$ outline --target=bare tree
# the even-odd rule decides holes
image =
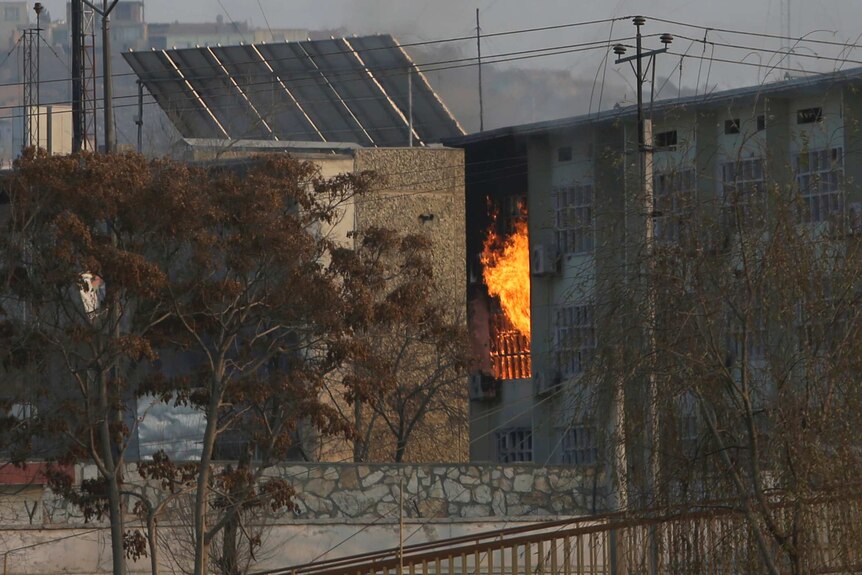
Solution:
[[[358,235],[356,252],[364,269],[363,276],[377,278],[373,284],[349,284],[356,297],[372,301],[371,312],[362,335],[370,352],[351,366],[361,377],[377,379],[377,385],[368,387],[370,394],[355,413],[357,432],[354,458],[359,461],[431,461],[464,457],[458,453],[460,436],[466,435],[465,379],[471,360],[463,314],[464,303],[447,299],[437,287],[443,278],[433,278],[430,239],[420,235],[399,235],[390,230],[371,228]]]

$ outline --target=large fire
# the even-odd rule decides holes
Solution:
[[[490,295],[499,299],[502,309],[512,326],[530,341],[530,260],[528,228],[525,221],[516,221],[512,234],[505,238],[501,238],[492,226],[485,241],[481,259],[483,267],[483,278]]]

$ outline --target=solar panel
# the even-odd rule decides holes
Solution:
[[[166,50],[124,54],[126,60],[183,136],[189,138],[268,139],[286,141],[354,142],[364,146],[403,146],[408,144],[410,85],[412,90],[414,144],[421,145],[460,135],[464,132],[393,37],[382,35],[299,42]],[[406,76],[412,68],[411,81]]]
[[[428,83],[421,71],[416,70],[409,85],[405,70],[413,63],[392,36],[380,35],[354,38],[349,40],[369,69],[384,87],[399,108],[406,110],[409,105],[408,85],[412,86],[414,128],[423,134],[423,141],[438,142],[452,133],[464,134],[464,132]]]

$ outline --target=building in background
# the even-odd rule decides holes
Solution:
[[[11,49],[16,43],[20,35],[20,31],[29,26],[30,20],[30,13],[32,6],[29,2],[15,1],[13,2],[0,2],[0,49],[5,52]]]
[[[593,115],[499,129],[447,141],[466,150],[467,258],[470,321],[475,347],[483,352],[484,373],[475,375],[471,396],[471,459],[478,461],[526,461],[596,466],[608,465],[611,421],[608,396],[601,391],[603,367],[593,360],[600,348],[614,344],[598,318],[627,313],[625,309],[613,309],[613,295],[637,274],[631,268],[643,244],[644,207],[633,203],[638,194],[636,108],[628,107]],[[692,201],[711,206],[719,219],[732,191],[744,197],[770,185],[797,186],[802,222],[816,226],[842,226],[862,214],[862,194],[852,183],[860,181],[858,124],[862,118],[862,67],[851,70],[689,98],[657,102],[653,109],[652,185],[655,195],[655,235],[658,246],[679,244],[693,212]],[[488,233],[512,233],[512,222],[525,216],[528,222],[530,273],[521,279],[529,283],[531,371],[529,375],[499,369],[496,352],[511,339],[507,330],[500,331],[499,303],[483,278],[482,254]],[[642,454],[646,448],[642,430],[629,439],[629,453]],[[644,402],[643,389],[633,380],[629,402]],[[684,430],[694,442],[703,429]],[[524,201],[527,215],[512,208]]]
[[[12,123],[13,129],[11,134],[12,148],[15,156],[21,149],[31,146],[36,146],[47,151],[49,155],[71,154],[72,124],[72,110],[70,105],[48,105],[33,108],[29,110],[23,107],[16,109]],[[30,141],[30,133],[37,135],[35,141]]]
[[[373,226],[388,226],[404,233],[423,233],[431,239],[433,264],[439,295],[452,303],[453,314],[463,321],[466,280],[464,276],[464,187],[463,150],[441,147],[439,141],[464,132],[419,73],[408,79],[414,64],[390,35],[270,44],[266,43],[130,52],[123,56],[183,137],[171,150],[177,159],[201,162],[239,162],[255,153],[286,153],[316,163],[324,177],[373,170],[382,178],[369,194],[344,207],[346,212],[333,234],[347,244],[354,241],[352,233]],[[466,460],[468,447],[466,425],[426,434],[429,439],[408,450],[408,460]],[[176,446],[175,437],[192,435],[166,423],[176,419],[170,414],[155,415],[140,425],[140,455],[145,457],[163,445]],[[325,460],[351,459],[350,444],[320,445],[311,437],[304,439],[305,456]],[[466,394],[455,398],[456,410],[466,411]],[[234,452],[229,441],[222,441],[223,458]],[[348,418],[354,415],[347,405],[338,405]],[[190,419],[182,425],[200,425]],[[201,36],[194,43],[206,44]]]
[[[159,50],[178,48],[194,48],[200,46],[215,46],[224,45],[287,42],[302,41],[308,39],[308,31],[304,29],[278,29],[274,30],[251,27],[248,22],[225,22],[223,15],[218,15],[216,22],[196,23],[187,22],[153,23],[147,25],[148,38],[144,48],[153,48]]]

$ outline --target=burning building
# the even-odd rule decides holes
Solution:
[[[470,380],[471,456],[473,460],[532,461],[531,414],[528,401],[532,395],[531,370],[530,253],[526,206],[526,157],[521,149],[491,141],[466,149],[466,185],[471,192],[466,199],[467,225],[467,258],[469,322],[475,355],[480,359]]]
[[[530,378],[530,322],[529,239],[526,219],[521,214],[512,217],[511,233],[501,237],[493,225],[489,230],[480,258],[483,282],[491,299],[489,354],[491,361],[491,370],[494,377],[501,380]]]

